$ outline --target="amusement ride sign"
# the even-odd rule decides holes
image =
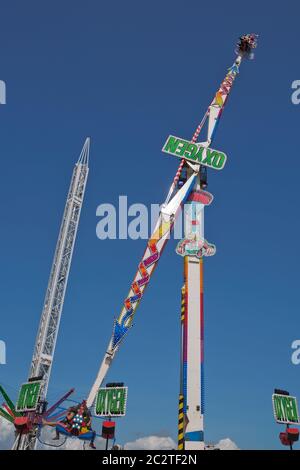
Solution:
[[[219,170],[223,169],[225,165],[227,157],[225,153],[204,146],[198,143],[193,143],[189,141],[170,135],[164,145],[162,149],[163,152],[188,160],[194,163],[200,164],[214,169]]]
[[[100,388],[97,393],[95,409],[95,413],[97,416],[114,417],[121,416],[125,416],[126,410],[127,397],[128,387],[107,387],[103,388]]]
[[[16,410],[20,412],[33,411],[37,410],[38,402],[40,397],[41,385],[41,381],[32,381],[34,382],[29,382],[22,384],[19,394],[18,401],[17,400]]]
[[[291,396],[287,395],[273,394],[272,396],[274,416],[276,421],[281,424],[300,424],[297,401],[296,397]]]

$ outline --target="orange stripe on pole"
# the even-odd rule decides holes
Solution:
[[[184,277],[185,283],[186,285],[188,274],[188,256],[185,256],[184,259]]]

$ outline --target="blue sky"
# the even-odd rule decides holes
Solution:
[[[129,204],[141,202],[147,205],[163,202],[177,167],[177,160],[160,152],[167,135],[191,136],[234,57],[233,48],[240,33],[255,32],[260,35],[255,61],[243,64],[220,123],[214,145],[228,154],[228,161],[223,172],[209,172],[209,189],[215,196],[214,202],[206,211],[206,237],[217,246],[217,255],[205,261],[206,410],[205,429],[207,442],[230,436],[241,448],[280,448],[278,433],[283,429],[273,422],[271,396],[274,386],[286,388],[300,397],[299,380],[300,368],[291,364],[291,342],[300,338],[298,281],[300,252],[299,244],[300,228],[298,213],[300,160],[298,151],[300,107],[291,103],[291,82],[300,78],[297,57],[300,5],[295,0],[281,6],[255,0],[247,7],[236,2],[158,1],[78,1],[50,2],[1,0],[0,77],[7,84],[7,104],[0,107],[2,180],[0,187],[1,220],[0,247],[1,322],[0,337],[7,345],[7,365],[0,367],[0,378],[14,397],[20,384],[26,379],[71,172],[86,135],[91,136],[90,176],[70,276],[49,393],[51,401],[73,385],[79,398],[87,395],[111,333],[113,316],[118,314],[145,246],[145,240],[100,241],[96,236],[96,207],[106,201],[117,205],[119,195],[127,195]],[[153,434],[176,438],[179,359],[179,316],[182,261],[175,253],[175,242],[170,240],[136,316],[135,325],[121,349],[107,379],[124,382],[129,386],[128,413],[118,424],[117,437],[122,442]]]

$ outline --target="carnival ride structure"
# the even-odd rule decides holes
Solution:
[[[40,406],[34,411],[19,412],[2,387],[0,390],[6,402],[0,410],[0,415],[15,425],[17,436],[13,449],[35,449],[41,428],[46,425],[56,426],[56,432],[93,441],[95,434],[91,427],[91,413],[86,412],[92,408],[98,391],[106,376],[120,346],[131,327],[138,306],[166,245],[178,214],[182,209],[184,214],[184,239],[179,242],[175,252],[184,259],[184,283],[181,294],[182,299],[181,318],[181,355],[178,427],[178,449],[201,450],[205,448],[204,441],[204,354],[203,257],[215,255],[216,247],[204,238],[204,208],[212,203],[214,196],[205,190],[207,186],[207,168],[222,169],[226,161],[226,155],[211,148],[219,121],[243,59],[252,57],[257,44],[257,35],[249,34],[240,37],[235,51],[237,56],[221,84],[189,142],[170,135],[162,151],[180,158],[181,161],[161,210],[153,233],[147,243],[145,251],[120,314],[114,321],[112,335],[97,375],[86,402],[78,404],[77,410],[65,409],[61,413],[53,414],[60,404],[68,398],[73,389],[47,410],[46,397],[66,286],[88,173],[89,147],[89,138],[85,143],[79,160],[75,166],[55,255],[31,366],[29,379],[32,381],[40,379],[42,384],[38,402]],[[198,142],[198,137],[207,124],[206,140]]]
[[[179,424],[178,445],[180,449],[204,449],[204,427],[203,423],[204,407],[204,323],[203,300],[203,256],[213,256],[216,250],[215,246],[207,242],[204,237],[204,208],[212,202],[213,196],[205,190],[207,186],[207,168],[221,168],[227,157],[221,152],[211,150],[217,127],[243,58],[253,58],[253,52],[257,44],[257,34],[247,34],[240,38],[235,50],[237,56],[221,84],[190,141],[186,142],[171,135],[162,150],[182,158],[166,199],[163,205],[153,233],[149,240],[119,317],[114,320],[112,335],[87,401],[89,408],[93,405],[97,392],[103,381],[121,344],[132,325],[135,313],[170,236],[176,218],[184,204],[185,237],[177,246],[176,253],[184,257],[184,278],[181,352],[181,371],[179,405]],[[205,141],[197,143],[200,133],[207,123],[207,133]]]
[[[39,430],[45,421],[50,418],[59,405],[67,399],[74,389],[65,394],[57,403],[46,410],[47,403],[46,399],[56,344],[63,307],[73,253],[85,191],[89,170],[89,159],[90,139],[87,138],[74,168],[68,193],[49,279],[30,368],[28,383],[32,383],[36,380],[40,381],[39,396],[39,406],[35,411],[19,412],[1,386],[0,392],[5,400],[5,404],[0,410],[0,415],[9,421],[14,423],[17,434],[13,449],[34,449],[37,443]]]

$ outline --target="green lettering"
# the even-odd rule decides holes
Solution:
[[[121,410],[120,412],[121,403],[122,391],[124,389],[118,389],[116,390],[115,403],[115,412],[116,414],[120,414]]]
[[[108,414],[110,414],[113,407],[114,395],[114,389],[109,389],[107,395],[107,405],[106,409]]]
[[[127,388],[100,388],[97,394],[95,411],[98,416],[112,416],[125,415],[126,406]]]
[[[169,136],[162,150],[167,153],[172,154],[180,158],[184,158],[192,161],[218,170],[223,168],[226,162],[226,155],[222,152],[217,151],[202,145],[203,144],[196,144],[190,141],[172,136]]]
[[[125,414],[126,396],[126,390],[124,389],[122,389],[122,393],[120,401],[120,412],[123,414]]]
[[[214,152],[213,158],[212,165],[214,168],[219,169],[223,168],[223,167],[225,163],[225,156],[223,153],[219,152]]]
[[[201,163],[204,149],[204,147],[198,147],[198,151],[194,158],[192,159],[194,160],[200,163]]]
[[[194,144],[190,143],[187,147],[185,153],[184,152],[184,157],[187,158],[194,160],[195,158],[196,153],[198,148],[196,144]]]
[[[17,404],[17,408],[19,411],[34,410],[36,407],[38,402],[40,390],[40,386],[41,386],[40,382],[34,382],[30,383],[27,383],[22,385],[19,395]]]
[[[215,156],[213,155],[217,152],[210,150],[212,149],[207,148],[206,150],[206,154],[205,158],[202,163],[203,164],[208,166],[212,166],[212,158]]]
[[[182,158],[186,149],[189,144],[188,142],[184,141],[180,140],[177,146],[177,151],[176,149],[175,154],[181,156]]]
[[[281,397],[275,396],[274,397],[274,402],[275,414],[278,421],[285,421],[285,418],[283,413],[282,402]]]
[[[181,140],[177,138],[172,136],[169,136],[168,140],[165,145],[163,150],[169,153],[175,153],[177,146],[180,141]]]
[[[293,421],[298,422],[299,422],[299,418],[296,404],[296,400],[294,399],[292,399],[291,402],[291,406],[293,417]]]
[[[284,398],[283,396],[282,402],[283,408],[283,412],[285,420],[287,420],[289,419],[288,415],[289,417],[289,397],[285,396]]]
[[[125,406],[126,390],[123,388],[118,391],[119,392],[118,395],[119,405],[118,410],[119,414],[125,414]]]
[[[290,421],[294,421],[294,422],[298,420],[297,413],[297,411],[294,398],[292,397],[287,397],[286,402],[286,412],[287,420]]]
[[[101,388],[98,392],[97,396],[96,407],[96,414],[105,414],[105,403],[106,395],[105,390],[101,390]]]
[[[39,395],[40,385],[39,383],[33,383],[29,385],[28,392],[27,407],[30,408],[35,408],[36,405],[38,400]]]
[[[21,388],[18,399],[17,405],[17,409],[21,410],[24,409],[25,401],[26,387],[23,385]]]

